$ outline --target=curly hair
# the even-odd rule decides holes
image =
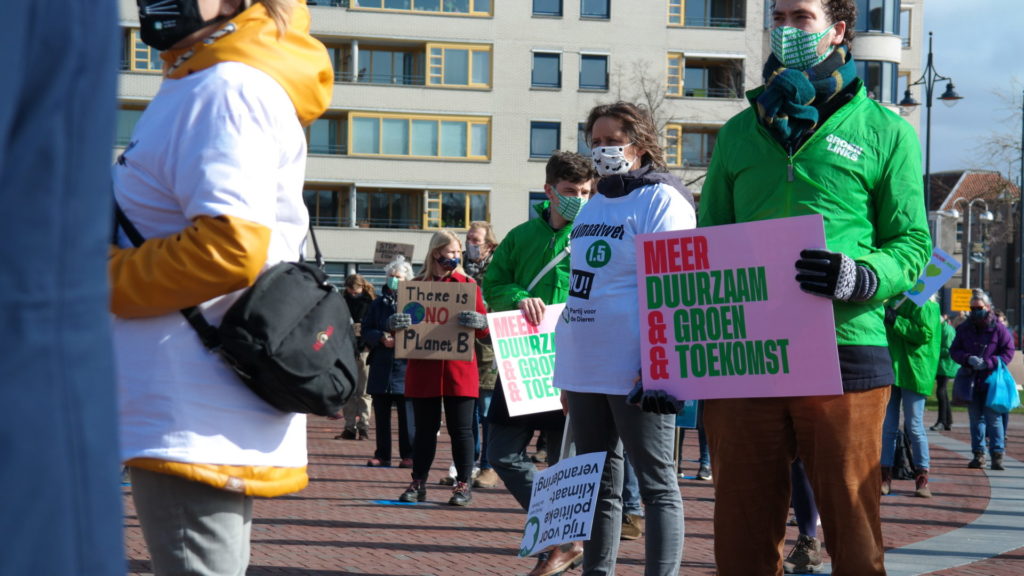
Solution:
[[[585,128],[588,144],[590,146],[592,130],[596,121],[602,117],[611,117],[620,121],[624,131],[632,143],[646,151],[640,162],[642,166],[651,165],[656,169],[662,171],[666,170],[665,158],[663,150],[660,144],[658,131],[650,111],[645,106],[623,101],[619,101],[612,104],[596,105],[589,113]]]
[[[563,180],[573,183],[578,183],[595,179],[597,175],[593,160],[574,152],[556,150],[551,156],[546,165],[545,184],[554,185]]]

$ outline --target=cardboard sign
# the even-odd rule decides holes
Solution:
[[[412,262],[413,253],[415,246],[411,244],[405,244],[382,241],[376,241],[373,262],[375,264],[386,264],[391,262],[395,255],[402,254],[407,262]]]
[[[495,357],[509,413],[512,417],[528,414],[561,409],[559,389],[552,386],[555,358],[555,328],[565,304],[545,305],[545,315],[540,325],[534,326],[528,323],[520,310],[487,314]]]
[[[457,318],[460,311],[475,310],[477,285],[473,283],[409,281],[399,284],[397,308],[412,317],[412,327],[396,335],[395,354],[397,358],[405,358],[447,360],[472,360],[476,332],[458,324]]]
[[[909,299],[919,306],[923,306],[925,302],[943,286],[961,267],[961,263],[953,257],[939,248],[933,248],[932,258],[913,288],[904,293]]]
[[[536,554],[551,546],[566,542],[589,539],[591,531],[600,481],[607,452],[595,452],[561,460],[557,464],[537,473],[534,477],[530,503],[519,556],[523,557]]]
[[[666,390],[679,399],[744,398],[842,394],[832,303],[830,299],[804,293],[796,282],[794,265],[802,249],[826,247],[821,215],[813,215],[636,236],[641,329],[641,363],[645,388]]]
[[[951,290],[951,297],[950,310],[955,311],[968,311],[970,307],[970,303],[973,293],[973,289],[963,288],[955,288]]]

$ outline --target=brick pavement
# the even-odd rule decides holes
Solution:
[[[515,557],[525,516],[503,488],[474,490],[474,503],[463,510],[445,505],[450,489],[436,484],[451,460],[446,435],[442,432],[426,504],[397,505],[393,502],[409,482],[408,470],[366,468],[365,462],[373,452],[373,442],[332,440],[341,424],[319,418],[309,419],[310,486],[302,493],[277,499],[256,501],[249,575],[340,576],[369,575],[412,576],[427,575],[526,574],[534,561]],[[913,498],[913,481],[895,481],[893,494],[882,499],[883,533],[887,549],[901,547],[955,530],[980,516],[989,502],[988,471],[967,470],[963,458],[949,449],[932,448],[932,500]],[[710,483],[685,478],[680,481],[686,516],[685,552],[680,574],[698,576],[714,575],[712,526],[713,490]],[[1024,532],[1019,549],[965,566],[933,572],[933,576],[1004,576],[1024,574]],[[125,541],[130,575],[152,574],[127,487],[125,491]],[[617,574],[642,575],[643,543],[642,539],[621,544]],[[1024,417],[1014,414],[1007,447],[1009,455],[1024,461]],[[967,443],[966,413],[955,413],[959,425],[943,435]],[[696,456],[696,434],[688,434],[684,457]],[[796,538],[796,528],[788,528],[787,550]],[[687,461],[685,472],[693,475],[697,464]],[[926,422],[934,422],[934,414],[928,414]]]

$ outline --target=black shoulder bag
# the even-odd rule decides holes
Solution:
[[[219,327],[211,326],[196,306],[180,310],[206,347],[220,354],[255,394],[281,411],[331,416],[337,413],[353,392],[357,378],[354,333],[348,308],[343,298],[323,271],[323,258],[311,226],[317,266],[302,262],[281,262],[264,271],[227,311]],[[115,202],[115,211],[117,222],[135,246],[140,246],[145,240]]]

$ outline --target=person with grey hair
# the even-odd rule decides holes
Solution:
[[[366,464],[371,467],[391,467],[392,451],[391,408],[395,407],[398,413],[399,468],[412,468],[412,451],[404,393],[404,384],[407,360],[395,358],[395,334],[387,329],[387,319],[396,312],[397,289],[400,283],[412,279],[414,274],[411,266],[402,255],[398,255],[385,267],[386,279],[381,296],[373,301],[363,319],[362,328],[362,338],[369,350],[367,361],[369,368],[367,391],[372,397],[373,411],[376,415],[376,449],[373,457]]]

